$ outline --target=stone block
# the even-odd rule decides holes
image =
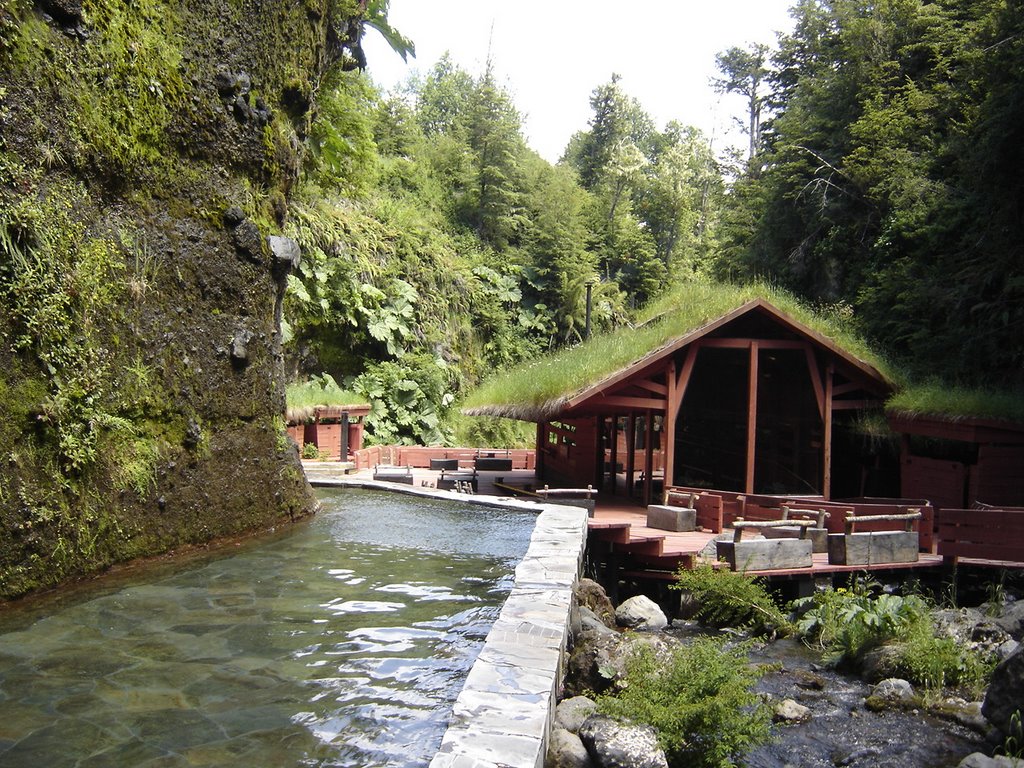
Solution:
[[[915,531],[880,531],[846,534],[828,534],[828,563],[839,565],[871,565],[875,564],[916,562],[919,558],[919,534]]]
[[[812,551],[815,553],[825,553],[829,550],[827,541],[828,531],[826,528],[807,528],[806,537],[812,541]],[[783,527],[766,528],[761,531],[762,535],[766,538],[772,539],[785,538],[800,538],[801,535],[799,526],[781,526]]]
[[[686,531],[694,531],[696,527],[696,509],[663,505],[649,505],[647,512],[647,527],[652,528],[677,532]]]
[[[812,543],[810,539],[760,539],[739,541],[716,541],[716,555],[719,560],[725,560],[732,570],[751,570],[758,571],[812,567]]]

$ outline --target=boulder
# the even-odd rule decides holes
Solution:
[[[615,611],[615,621],[620,626],[640,630],[661,630],[668,626],[668,621],[664,613],[656,603],[642,595],[637,595],[621,603]]]
[[[574,589],[575,596],[580,605],[589,609],[602,621],[609,627],[615,628],[615,609],[604,588],[592,579],[580,578]]]
[[[982,714],[1005,735],[1013,736],[1019,740],[1024,736],[1021,732],[1021,718],[1024,718],[1024,648],[1020,647],[994,669],[982,708]]]
[[[777,723],[798,723],[805,722],[811,718],[811,710],[792,699],[784,699],[775,706],[773,714],[773,721]]]
[[[578,735],[556,725],[552,730],[545,762],[545,768],[592,768],[594,764],[586,748]]]
[[[616,630],[609,627],[590,609],[584,606],[579,606],[578,614],[580,621],[580,628],[578,634],[584,631],[593,630],[605,634],[618,634]]]
[[[1004,605],[999,616],[992,619],[993,623],[998,626],[1015,640],[1020,641],[1024,638],[1024,600],[1015,600]]]
[[[658,745],[656,731],[649,726],[628,725],[619,723],[611,718],[603,715],[592,715],[581,727],[579,736],[594,762],[600,768],[668,768],[667,758],[664,752]]]
[[[900,644],[892,644],[878,647],[865,654],[861,662],[861,676],[868,682],[876,683],[888,678],[894,677],[898,670],[899,659],[904,650],[904,646]]]
[[[876,697],[885,701],[899,703],[907,703],[912,702],[915,698],[915,692],[912,685],[908,681],[898,678],[888,678],[881,681],[875,685],[872,691],[872,696]]]
[[[641,648],[649,648],[658,658],[667,660],[680,644],[680,640],[661,633],[651,633],[625,634],[617,632],[607,633],[595,630],[584,630],[577,639],[568,660],[565,682],[565,695],[569,697],[591,692],[598,693],[619,688],[623,680],[630,657]]]
[[[295,240],[289,237],[273,235],[267,238],[268,245],[274,260],[275,267],[286,272],[292,271],[298,267],[301,261],[301,248]]]
[[[582,725],[589,717],[597,712],[597,704],[587,696],[575,696],[564,699],[557,705],[555,715],[555,724],[571,733],[576,734]]]
[[[1002,756],[996,756],[990,757],[980,752],[970,754],[958,764],[958,768],[1018,768],[1021,764],[1021,760],[1017,758]]]

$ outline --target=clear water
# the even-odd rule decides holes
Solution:
[[[511,585],[514,566],[527,549],[533,518],[500,509],[452,506],[402,495],[346,490],[320,494],[325,509],[314,519],[272,539],[246,543],[229,552],[78,590],[0,611],[0,766],[167,768],[182,766],[426,766],[440,743],[453,702]]]

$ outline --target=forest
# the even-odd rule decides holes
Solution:
[[[732,47],[718,56],[718,89],[743,95],[748,113],[738,116],[750,142],[744,157],[717,157],[700,131],[675,122],[659,127],[613,75],[590,94],[592,114],[554,166],[528,148],[514,100],[489,62],[481,73],[466,72],[446,57],[398,92],[382,93],[363,72],[338,72],[327,85],[288,230],[303,247],[303,264],[290,281],[286,307],[286,351],[292,379],[315,377],[375,406],[367,427],[373,442],[508,444],[530,439],[516,424],[468,420],[458,414],[459,399],[488,375],[547,351],[576,344],[586,335],[587,293],[591,293],[593,333],[636,322],[642,308],[684,282],[764,282],[789,293],[867,339],[898,370],[901,383],[961,393],[964,409],[986,397],[1019,415],[1024,374],[1024,136],[1024,13],[1016,3],[897,0],[800,0],[792,10],[796,26],[773,47]]]

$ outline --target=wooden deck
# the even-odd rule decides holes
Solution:
[[[624,576],[658,580],[671,580],[675,571],[682,565],[693,567],[700,559],[701,552],[716,535],[709,532],[674,532],[646,527],[646,508],[628,504],[621,499],[599,499],[595,515],[589,522],[590,533],[589,544],[592,549],[614,557]],[[830,564],[826,553],[812,555],[813,565],[809,568],[782,569],[767,571],[749,571],[753,574],[774,577],[820,576],[838,573],[850,573],[868,570],[880,571],[934,568],[942,566],[943,558],[937,555],[921,553],[917,562],[851,566]],[[711,557],[708,561],[719,567]]]

